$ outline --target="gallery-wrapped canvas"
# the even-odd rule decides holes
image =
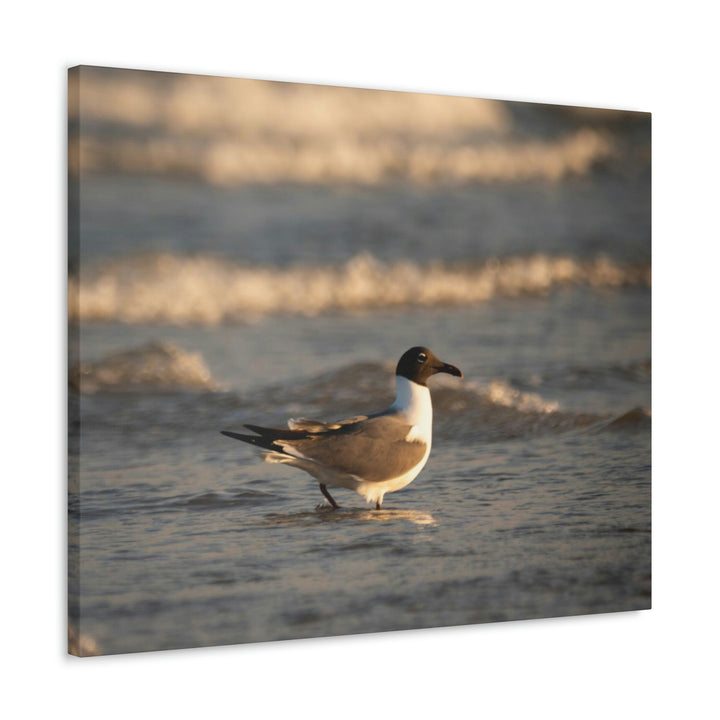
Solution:
[[[69,70],[68,417],[68,558],[69,652],[98,655],[646,609],[651,603],[650,115],[646,113],[82,66]]]

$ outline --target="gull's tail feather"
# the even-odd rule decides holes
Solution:
[[[219,431],[224,435],[251,444],[263,450],[263,456],[266,462],[281,463],[297,462],[297,458],[282,447],[274,442],[281,439],[300,438],[308,437],[305,431],[294,431],[249,425],[244,426],[258,433],[258,435],[249,435],[228,431]]]

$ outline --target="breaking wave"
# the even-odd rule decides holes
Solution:
[[[243,183],[352,183],[370,185],[400,180],[423,184],[552,181],[589,174],[596,166],[621,158],[616,139],[606,126],[607,111],[585,109],[583,115],[566,108],[556,108],[558,130],[553,138],[516,132],[511,104],[493,100],[211,77],[90,68],[70,74],[70,128],[69,163],[71,171],[126,172],[198,179],[215,185],[231,186]],[[535,105],[532,112],[542,115],[550,106]]]
[[[168,343],[153,343],[140,347],[110,354],[93,363],[75,364],[70,371],[70,386],[82,393],[201,393],[190,402],[183,401],[183,395],[167,397],[167,403],[149,405],[155,422],[161,417],[165,431],[172,432],[188,427],[224,425],[223,417],[230,418],[231,429],[246,422],[283,426],[290,417],[307,417],[331,422],[379,411],[391,403],[395,393],[394,365],[368,362],[354,363],[314,376],[262,387],[243,393],[229,391],[215,382],[202,355],[185,351]],[[498,441],[547,433],[589,429],[600,432],[611,431],[627,432],[650,427],[650,410],[645,408],[635,408],[617,416],[564,409],[557,400],[518,388],[514,382],[504,378],[494,378],[487,381],[461,380],[439,375],[432,380],[435,435],[444,441]],[[96,418],[98,424],[118,422],[112,412]],[[140,404],[136,412],[147,412],[147,406]]]
[[[564,256],[532,255],[489,260],[483,263],[445,264],[437,261],[424,265],[406,261],[385,264],[368,254],[360,254],[342,265],[276,267],[242,265],[212,256],[182,256],[171,254],[154,254],[113,260],[69,280],[68,310],[70,321],[116,321],[128,323],[204,324],[212,325],[276,313],[312,315],[336,311],[358,311],[407,306],[423,307],[478,304],[496,298],[543,294],[562,286],[579,285],[601,288],[612,288],[630,285],[650,286],[650,265],[622,264],[603,256],[585,260]]]
[[[197,353],[187,352],[174,345],[167,343],[152,343],[141,347],[110,354],[95,362],[76,363],[69,369],[69,383],[72,388],[84,393],[107,392],[136,392],[192,390],[214,390],[218,389],[201,354]]]

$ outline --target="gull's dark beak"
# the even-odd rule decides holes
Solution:
[[[463,376],[462,372],[455,366],[447,363],[443,363],[443,364],[434,368],[437,373],[442,372],[450,374],[462,378]]]

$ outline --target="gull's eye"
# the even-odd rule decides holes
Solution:
[[[424,353],[419,353],[417,357],[417,362],[419,363],[423,363],[426,361],[427,357],[428,356]]]

